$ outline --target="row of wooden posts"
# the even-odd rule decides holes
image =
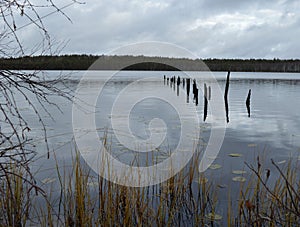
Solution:
[[[189,99],[191,80],[190,78],[185,78],[181,79],[178,75],[177,80],[175,76],[170,77],[166,77],[164,74],[164,84],[170,85],[172,88],[172,85],[175,91],[175,84],[177,84],[177,95],[179,95],[179,87],[182,82],[183,87],[184,89],[186,84],[187,99],[187,103],[189,103]],[[226,118],[227,124],[229,121],[229,114],[228,99],[228,95],[230,79],[230,71],[228,71],[226,80],[224,98],[225,106]],[[208,88],[205,82],[204,84],[204,115],[203,120],[205,121],[207,117],[208,101],[212,100],[211,99],[211,88],[209,85]],[[198,103],[198,94],[199,90],[195,79],[193,79],[193,87],[192,85],[193,93],[193,102],[194,100],[197,107]],[[249,89],[248,94],[246,100],[246,110],[247,108],[248,117],[250,117],[250,105],[251,93],[251,89]]]

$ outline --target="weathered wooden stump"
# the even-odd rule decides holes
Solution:
[[[188,97],[190,93],[190,78],[189,78],[187,79],[186,80],[187,84],[186,88],[187,94]]]
[[[205,121],[207,117],[207,111],[208,103],[208,99],[207,94],[208,96],[207,91],[207,86],[205,82],[204,85],[204,115],[203,120]]]
[[[230,71],[228,71],[227,76],[225,88],[224,98],[225,104],[226,118],[228,124],[229,122],[229,114],[228,99],[228,95],[229,85]]]
[[[251,93],[251,89],[249,89],[246,101],[246,106],[248,114],[248,117],[250,117],[250,105]]]
[[[177,86],[181,85],[180,84],[180,77],[178,75],[177,80]]]
[[[196,86],[194,95],[195,101],[196,107],[198,104],[198,92],[199,90]]]

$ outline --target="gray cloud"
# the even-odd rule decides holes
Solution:
[[[45,19],[45,24],[49,29],[50,34],[58,40],[71,40],[62,53],[75,53],[102,54],[126,44],[143,41],[160,41],[173,43],[188,49],[200,57],[235,58],[299,58],[300,48],[297,38],[300,34],[300,17],[298,13],[300,7],[297,1],[263,1],[259,0],[245,1],[231,0],[227,1],[219,0],[194,0],[184,1],[166,0],[162,1],[140,0],[130,1],[118,0],[114,1],[102,0],[91,0],[82,5],[73,5],[65,10],[66,14],[72,19],[73,23],[69,22],[60,15],[51,15]],[[29,25],[21,31],[23,43],[33,44],[38,36]],[[68,0],[58,2],[61,6]]]

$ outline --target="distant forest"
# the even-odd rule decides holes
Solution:
[[[300,60],[285,60],[275,59],[271,60],[261,59],[197,59],[194,60],[185,58],[148,57],[142,56],[113,56],[77,55],[63,55],[61,56],[39,56],[15,58],[0,58],[0,69],[5,70],[9,69],[14,70],[85,70],[89,68],[95,70],[138,70],[171,71],[183,70],[186,71],[204,71],[208,70],[215,71],[230,71],[265,72],[300,72]],[[96,60],[97,64],[93,64]]]

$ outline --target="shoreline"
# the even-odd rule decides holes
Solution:
[[[16,58],[0,58],[0,69],[3,70],[85,70],[89,69],[96,70],[113,70],[136,71],[206,71],[221,72],[225,71],[238,72],[279,72],[300,73],[300,59],[214,59],[195,59],[177,58],[157,57],[135,56],[107,56],[103,55],[99,56],[93,55],[63,55],[61,56],[28,56]]]

